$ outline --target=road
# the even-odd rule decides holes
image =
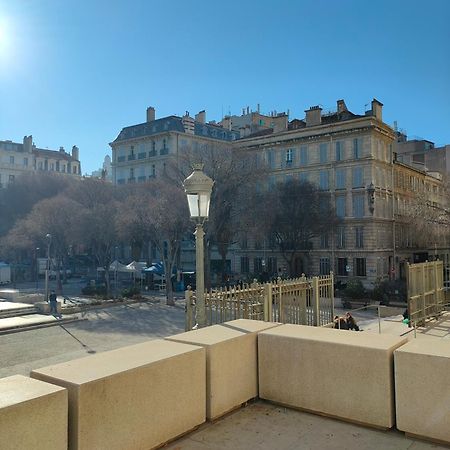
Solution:
[[[30,331],[26,331],[0,336],[0,378],[16,374],[29,375],[30,370],[86,356],[96,352],[100,352],[178,333],[184,331],[184,304],[178,304],[174,307],[170,307],[163,304],[150,302],[138,304],[124,305],[92,310],[84,313],[83,320],[65,325],[49,327]]]

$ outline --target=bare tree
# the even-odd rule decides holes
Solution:
[[[75,201],[68,198],[62,194],[54,197],[45,199],[38,202],[24,219],[20,220],[14,228],[9,233],[3,242],[12,249],[26,249],[30,250],[38,246],[45,247],[46,243],[45,238],[46,234],[51,234],[51,253],[50,257],[56,261],[55,267],[57,280],[58,292],[62,294],[61,272],[65,273],[65,265],[67,258],[69,247],[76,243],[78,223],[77,222],[77,213],[82,206]]]
[[[323,193],[310,183],[293,180],[285,183],[278,183],[273,190],[260,194],[258,203],[259,207],[254,211],[259,213],[257,221],[261,228],[261,223],[265,224],[265,229],[269,236],[269,240],[282,255],[289,267],[289,276],[301,275],[296,270],[296,259],[300,256],[308,253],[312,247],[312,239],[326,232],[338,220],[331,205],[329,194]]]
[[[0,189],[0,235],[5,235],[19,219],[24,218],[40,200],[53,197],[64,191],[68,186],[74,182],[70,177],[49,173],[32,173],[20,175],[14,183],[9,185],[6,189]]]
[[[87,179],[68,190],[67,195],[82,205],[79,211],[78,241],[90,249],[95,258],[98,265],[104,269],[107,295],[110,293],[110,266],[112,262],[113,250],[118,238],[117,227],[117,218],[120,213],[121,206],[119,193],[114,186],[102,180],[91,179]]]
[[[253,194],[257,184],[267,173],[267,168],[263,159],[251,154],[246,153],[239,150],[234,150],[226,143],[216,144],[206,144],[198,148],[186,147],[182,149],[181,155],[176,162],[177,167],[171,169],[170,174],[177,174],[176,182],[180,182],[191,173],[193,163],[204,163],[204,172],[214,180],[214,186],[211,198],[209,219],[205,226],[207,250],[206,256],[208,260],[205,266],[206,272],[206,283],[210,284],[209,274],[211,250],[214,245],[221,257],[222,282],[226,279],[227,271],[226,259],[230,246],[237,242],[239,236],[245,226],[242,219],[253,205]]]
[[[161,256],[165,270],[167,305],[174,305],[173,289],[171,280],[174,268],[179,254],[181,242],[188,231],[190,227],[189,216],[186,197],[182,189],[174,185],[163,180],[159,180],[148,184],[152,196],[148,199],[148,203],[141,207],[147,207],[151,214],[147,216],[149,227],[149,235],[150,239],[157,248]]]

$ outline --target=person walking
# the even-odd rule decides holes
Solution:
[[[57,308],[57,298],[56,294],[54,290],[52,290],[50,295],[49,296],[50,310],[50,314],[57,315],[58,315]]]

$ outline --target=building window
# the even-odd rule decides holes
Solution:
[[[308,173],[306,172],[301,172],[299,175],[299,181],[304,183],[308,182]]]
[[[366,259],[364,258],[355,258],[354,261],[354,275],[357,276],[362,276],[362,277],[366,276]]]
[[[286,150],[286,163],[287,165],[291,165],[293,161],[293,149],[291,148]]]
[[[24,167],[28,167],[28,158],[24,158],[23,161],[23,165]]]
[[[355,227],[355,247],[358,248],[363,248],[364,246],[364,242],[363,227],[361,226],[357,226],[359,227]]]
[[[268,160],[268,164],[271,169],[275,168],[275,155],[273,150],[269,150],[267,154]]]
[[[339,227],[337,230],[336,240],[336,244],[337,248],[341,249],[345,248],[345,228],[343,227]]]
[[[319,147],[320,159],[320,163],[326,163],[328,160],[328,144],[324,143],[321,143]]]
[[[355,138],[353,141],[353,147],[354,157],[355,159],[359,159],[361,156],[361,139],[359,139]]]
[[[254,260],[254,273],[257,274],[261,274],[263,271],[263,266],[262,261],[263,261],[261,257],[255,257]]]
[[[244,236],[241,241],[241,249],[247,249],[248,247],[248,240],[246,236]]]
[[[9,175],[9,182],[10,184],[14,183],[15,179],[15,175]]]
[[[355,188],[364,187],[364,172],[362,167],[354,167],[352,170],[352,187]]]
[[[268,260],[268,270],[269,274],[276,274],[277,272],[277,258],[275,257],[269,257]]]
[[[10,156],[9,160],[10,158],[10,164],[13,165],[14,165],[14,156]]]
[[[54,171],[54,163],[50,163],[50,171]]]
[[[319,274],[322,275],[328,275],[330,272],[330,261],[328,257],[324,257],[319,259]]]
[[[156,167],[153,163],[152,168],[152,174],[151,172],[152,177],[156,177]]]
[[[335,151],[336,161],[341,161],[343,158],[343,147],[342,142],[338,141],[335,144]]]
[[[62,170],[60,170],[64,173],[66,171],[66,167],[64,163],[62,166]],[[42,163],[39,164],[42,165]]]
[[[340,276],[347,276],[348,274],[347,269],[348,261],[347,263],[347,258],[338,258],[337,261],[337,275]]]
[[[300,149],[300,164],[303,165],[307,165],[308,163],[308,158],[307,147],[305,146],[301,146]]]
[[[357,195],[353,195],[353,217],[358,218],[362,218],[364,215],[364,194],[359,194]]]
[[[320,247],[321,249],[325,249],[329,248],[329,237],[328,233],[325,233],[320,236]]]
[[[241,273],[246,274],[250,273],[249,272],[249,258],[245,256],[241,257]]]
[[[345,217],[346,215],[346,197],[341,195],[341,196],[336,197],[336,215],[341,218]]]
[[[336,172],[336,189],[345,189],[346,187],[346,169],[337,169]]]
[[[43,169],[43,163],[44,162],[40,161],[38,163],[38,169],[41,170]]]
[[[329,173],[326,169],[326,171],[320,171],[319,176],[319,186],[321,190],[328,190],[329,188]]]

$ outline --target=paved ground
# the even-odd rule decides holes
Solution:
[[[172,307],[157,303],[138,303],[130,305],[124,305],[92,310],[82,315],[85,320],[64,325],[21,332],[0,336],[0,378],[16,374],[28,375],[30,370],[65,361],[89,355],[93,352],[100,352],[148,340],[166,336],[184,331],[184,307],[180,305]]]
[[[441,449],[448,448],[430,443],[406,438],[404,434],[396,430],[384,431],[375,430],[307,413],[279,407],[259,400],[211,424],[206,424],[199,429],[165,447],[169,450],[243,450],[251,449],[266,450],[377,450],[418,450]]]

